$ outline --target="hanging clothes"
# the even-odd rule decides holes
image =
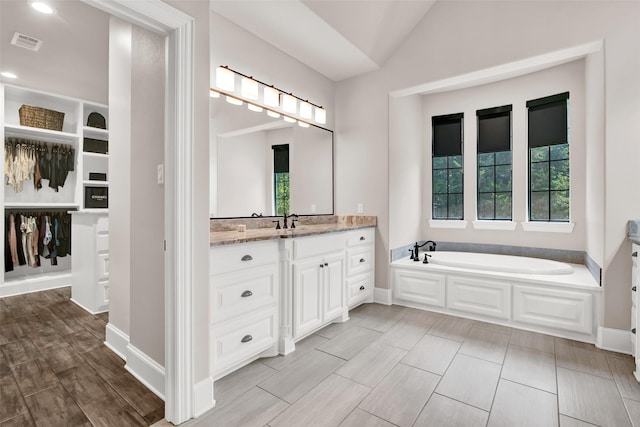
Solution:
[[[10,244],[10,239],[8,238],[10,230],[10,220],[9,216],[5,216],[5,234],[7,237],[5,240],[4,254],[5,258],[4,257],[5,272],[13,271],[13,263]]]

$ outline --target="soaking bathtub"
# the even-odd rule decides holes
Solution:
[[[600,318],[602,289],[593,278],[585,266],[535,258],[479,253],[435,251],[429,253],[429,264],[423,264],[424,252],[420,252],[420,261],[416,262],[408,257],[391,263],[391,283],[393,304],[439,312],[587,342],[595,343]]]

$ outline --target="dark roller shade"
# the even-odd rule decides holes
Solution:
[[[568,142],[567,129],[567,100],[569,97],[569,92],[565,93],[529,101],[527,102],[528,112],[528,139],[530,148],[560,144],[564,144]]]
[[[509,151],[511,147],[511,105],[506,106],[477,111],[478,121],[478,153],[487,153],[505,151]]]
[[[436,116],[432,117],[433,136],[433,156],[436,157],[462,155],[462,125],[463,113],[443,116]]]
[[[280,145],[273,145],[272,148],[274,151],[274,173],[284,173],[289,172],[289,144],[284,144]]]

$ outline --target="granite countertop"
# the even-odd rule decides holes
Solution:
[[[630,240],[637,244],[640,244],[640,220],[630,220],[629,223],[628,230],[629,228],[628,236]]]
[[[376,216],[339,216],[330,216],[329,221],[320,223],[317,218],[309,221],[310,223],[298,223],[295,229],[276,229],[273,227],[250,228],[251,224],[249,219],[245,220],[247,228],[246,231],[229,230],[219,231],[215,231],[221,228],[221,222],[226,220],[211,220],[218,223],[214,226],[212,223],[210,234],[210,245],[214,246],[248,242],[275,239],[293,238],[324,234],[355,229],[372,227],[376,226]],[[238,220],[231,220],[236,228]],[[302,217],[299,221],[306,221]]]

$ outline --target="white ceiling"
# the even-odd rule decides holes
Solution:
[[[210,0],[210,9],[221,15],[334,81],[338,81],[379,69],[434,4],[434,0],[217,0]]]

